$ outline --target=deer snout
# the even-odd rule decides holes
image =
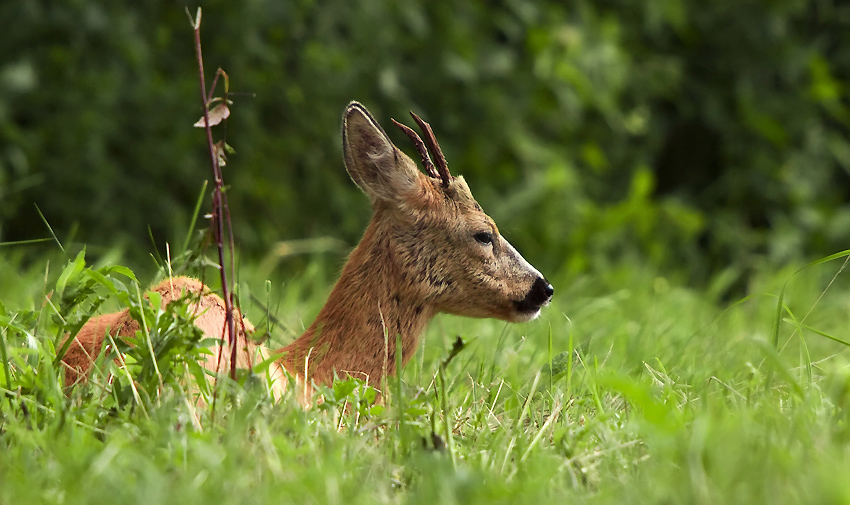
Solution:
[[[542,277],[537,277],[524,299],[515,303],[517,311],[521,314],[526,315],[531,319],[535,318],[539,313],[541,307],[548,304],[551,300],[554,293],[554,288],[546,279]]]
[[[538,277],[533,284],[531,289],[525,298],[524,302],[532,306],[540,307],[549,303],[554,293],[554,288],[544,277]]]

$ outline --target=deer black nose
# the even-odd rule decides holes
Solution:
[[[544,277],[538,277],[533,284],[531,289],[526,297],[527,301],[532,305],[541,306],[550,301],[554,293],[554,288]]]
[[[554,288],[545,278],[539,277],[534,282],[531,288],[522,300],[513,302],[520,313],[536,313],[540,308],[548,303],[551,299],[554,292]]]

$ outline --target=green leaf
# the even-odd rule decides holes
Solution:
[[[82,250],[74,260],[70,261],[63,271],[56,283],[56,293],[61,297],[69,283],[75,284],[78,282],[78,278],[85,266],[85,250]]]

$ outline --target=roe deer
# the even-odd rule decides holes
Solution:
[[[282,354],[272,367],[276,397],[285,388],[284,370],[305,385],[331,383],[335,374],[357,376],[379,387],[385,373],[394,373],[397,334],[401,337],[403,364],[412,357],[425,324],[439,312],[479,318],[490,317],[513,322],[533,320],[553,296],[553,286],[501,236],[495,224],[474,199],[463,177],[453,177],[428,123],[411,113],[424,134],[425,142],[412,129],[393,121],[413,142],[427,173],[422,173],[414,162],[393,144],[379,124],[361,104],[352,101],[344,111],[342,129],[345,166],[352,180],[370,199],[373,215],[361,240],[350,255],[328,299],[311,326],[297,340],[275,352]],[[139,326],[125,311],[91,319],[76,336],[63,359],[66,366],[66,385],[86,378],[93,357],[99,353],[107,331],[120,335],[133,335]],[[225,310],[223,301],[199,281],[180,276],[163,281],[153,289],[161,293],[164,305],[185,292],[198,293],[196,325],[209,337],[224,337]],[[268,352],[249,343],[247,348],[240,349],[238,367],[250,362],[252,351]],[[237,312],[235,319],[241,335],[253,329]],[[204,366],[213,371],[228,368],[211,357]]]

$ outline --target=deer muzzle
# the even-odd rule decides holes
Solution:
[[[544,277],[538,277],[533,283],[531,288],[522,300],[514,302],[516,310],[521,314],[527,316],[531,319],[535,318],[539,313],[540,309],[551,301],[554,293],[554,288]]]

